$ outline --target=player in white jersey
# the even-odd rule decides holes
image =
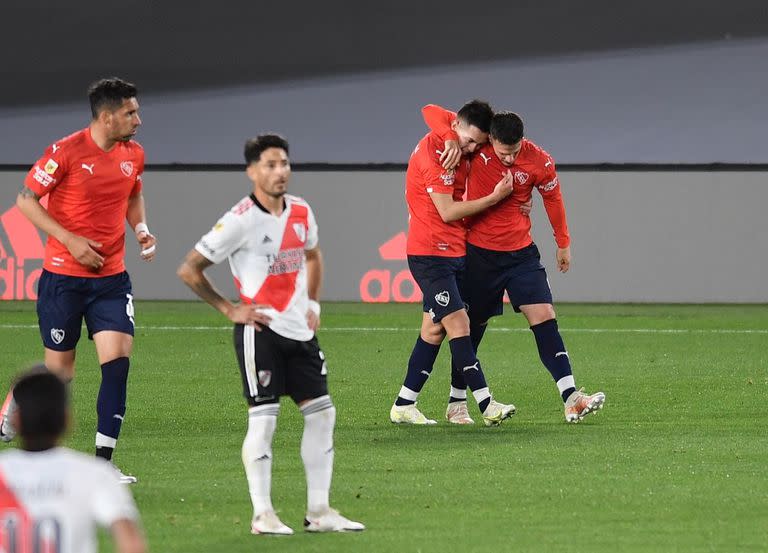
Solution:
[[[66,428],[68,418],[67,393],[64,383],[56,376],[40,367],[23,375],[12,389],[17,406],[13,414],[15,427],[21,439],[21,449],[0,453],[0,550],[4,553],[91,553],[97,551],[96,526],[110,529],[117,553],[144,553],[146,545],[138,523],[139,517],[135,504],[126,487],[120,484],[118,472],[107,461],[82,454],[57,445]]]
[[[336,412],[327,390],[325,359],[314,334],[320,323],[319,297],[323,268],[316,221],[310,206],[303,199],[286,194],[291,172],[288,143],[280,136],[267,134],[248,141],[245,146],[246,174],[253,184],[253,192],[227,212],[189,253],[178,270],[179,277],[199,296],[234,322],[234,342],[242,377],[244,394],[249,406],[249,423],[242,449],[242,456],[253,506],[252,534],[292,534],[293,530],[277,518],[271,500],[272,441],[280,406],[280,396],[287,395],[297,404],[305,420],[301,449],[307,483],[307,513],[304,523],[305,530],[312,532],[363,531],[363,524],[344,518],[328,504],[334,457],[333,436]],[[217,291],[204,273],[206,268],[227,258],[242,302],[234,305]]]

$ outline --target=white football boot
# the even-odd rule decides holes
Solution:
[[[364,524],[347,519],[334,509],[330,508],[321,513],[307,513],[304,523],[304,529],[308,532],[352,532],[365,530]]]
[[[567,399],[564,408],[566,422],[573,423],[577,423],[584,418],[587,414],[594,413],[598,410],[602,409],[605,401],[605,394],[602,392],[598,392],[591,395],[588,395],[583,392],[583,387],[572,393]]]
[[[468,412],[467,401],[458,401],[456,402],[450,402],[447,407],[445,415],[446,418],[449,423],[461,425],[469,425],[474,424],[474,420],[470,416]]]
[[[273,510],[269,510],[262,513],[253,519],[251,525],[251,533],[257,535],[265,534],[278,535],[290,535],[295,534],[293,530],[281,521]]]
[[[430,425],[434,425],[438,423],[435,420],[429,419],[422,413],[418,409],[415,404],[405,405],[403,406],[393,405],[390,411],[390,422],[397,424]]]
[[[482,415],[485,426],[498,426],[504,420],[515,414],[516,410],[515,406],[512,404],[503,404],[491,399],[490,403]]]

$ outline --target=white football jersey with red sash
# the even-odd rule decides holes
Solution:
[[[13,450],[0,455],[0,551],[10,553],[95,553],[97,549],[96,530],[98,526],[108,528],[118,520],[131,520],[138,523],[139,516],[134,502],[127,488],[120,484],[116,470],[106,461],[64,448],[55,448],[40,452]]]
[[[207,234],[202,237],[195,247],[199,253],[215,264],[228,258],[236,286],[242,302],[271,306],[263,312],[271,318],[270,329],[285,337],[302,341],[310,340],[314,335],[307,323],[308,298],[305,250],[315,249],[318,243],[318,230],[314,215],[309,205],[301,198],[285,194],[285,210],[279,217],[272,215],[261,206],[253,195],[244,198],[222,217]]]

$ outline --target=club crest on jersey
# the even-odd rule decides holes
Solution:
[[[259,384],[263,387],[268,387],[271,382],[272,374],[272,370],[259,370],[257,374],[258,374],[258,380]]]
[[[55,344],[61,344],[65,336],[65,331],[62,329],[52,328],[50,332],[51,338]]]
[[[133,168],[133,163],[130,161],[123,161],[120,165],[121,172],[127,177],[129,177],[132,175],[134,167]]]
[[[58,163],[53,160],[54,159],[49,159],[46,164],[44,168],[45,172],[50,175],[54,174],[58,167]]]
[[[516,173],[515,171],[514,177],[517,183],[521,185],[525,184],[529,178],[529,174],[526,173],[521,171],[517,171]]]
[[[294,223],[293,226],[294,231],[300,242],[306,242],[306,228],[303,224],[299,223]]]
[[[449,292],[444,290],[440,292],[434,296],[435,300],[440,306],[445,307],[449,304],[450,298]]]

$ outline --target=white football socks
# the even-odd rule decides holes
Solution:
[[[333,440],[333,433],[335,425],[336,411],[328,395],[312,399],[300,407],[305,422],[301,445],[301,455],[305,468],[307,484],[307,511],[313,513],[319,513],[329,509],[329,492],[331,483],[334,457]]]
[[[276,403],[271,403],[250,408],[248,429],[242,447],[242,459],[245,470],[255,517],[266,511],[273,510],[271,498],[272,442],[280,406]]]

